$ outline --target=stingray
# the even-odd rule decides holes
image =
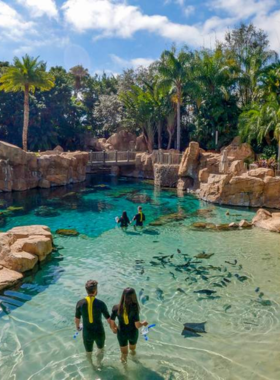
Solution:
[[[196,258],[201,259],[207,259],[211,258],[214,254],[215,253],[210,253],[208,254],[204,252],[201,253],[195,256]]]
[[[203,290],[194,291],[194,293],[202,294],[211,295],[215,293],[217,293],[217,292],[212,290],[206,289],[201,289]]]
[[[189,337],[201,337],[200,333],[201,334],[206,333],[205,326],[206,322],[202,323],[186,323],[184,324],[184,328],[181,334],[182,335],[186,338]]]

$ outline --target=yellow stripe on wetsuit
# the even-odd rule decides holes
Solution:
[[[141,212],[139,212],[140,216],[140,222],[143,222],[143,213]]]
[[[86,299],[88,306],[88,311],[89,323],[93,323],[94,322],[93,317],[93,303],[95,299],[95,297],[90,297],[88,296],[84,299]]]
[[[129,324],[129,320],[127,312],[125,306],[124,307],[123,317],[125,325],[128,325]]]

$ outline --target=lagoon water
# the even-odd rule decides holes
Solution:
[[[11,205],[25,207],[10,216],[3,231],[19,225],[46,224],[54,232],[59,228],[76,228],[81,234],[77,237],[60,237],[55,234],[55,243],[63,248],[34,275],[27,277],[17,289],[4,291],[0,298],[0,380],[7,380],[117,379],[143,380],[166,379],[215,380],[243,380],[280,379],[280,236],[260,229],[216,232],[207,230],[195,231],[190,227],[193,222],[204,221],[218,223],[226,223],[252,217],[255,211],[243,209],[229,209],[207,204],[190,196],[178,197],[175,191],[155,191],[151,185],[135,181],[110,177],[97,178],[92,176],[86,184],[72,187],[0,195],[1,208]],[[138,294],[142,288],[149,299],[141,308],[141,317],[157,325],[150,333],[148,343],[140,336],[136,360],[130,360],[125,368],[120,362],[117,340],[106,325],[106,353],[102,370],[97,372],[89,366],[85,357],[81,336],[73,340],[74,328],[73,321],[76,302],[85,295],[84,285],[87,279],[96,279],[99,283],[99,296],[110,308],[118,302],[123,288],[128,286],[135,287]],[[125,232],[116,226],[115,217],[125,209],[131,218],[140,202],[143,206],[147,221],[145,230],[136,231],[131,227]],[[206,333],[182,335],[185,323],[205,323]],[[36,210],[43,205],[54,208],[60,214],[52,217],[37,216]],[[161,216],[177,213],[177,221],[170,219],[169,223],[156,226],[147,226]],[[154,256],[161,256],[175,254],[170,264],[154,265],[161,262]],[[214,254],[210,259],[200,259],[193,258],[203,251]],[[188,271],[176,266],[186,264],[191,257],[196,261]],[[205,289],[216,291],[210,296],[194,292]],[[163,291],[163,297],[159,297],[158,287]],[[94,187],[103,183],[106,187]],[[68,194],[75,191],[77,196]]]

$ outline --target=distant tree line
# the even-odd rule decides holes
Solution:
[[[185,148],[190,140],[197,140],[204,149],[219,149],[230,142],[234,136],[240,134],[243,140],[251,143],[257,153],[265,151],[269,155],[275,155],[280,139],[280,63],[276,52],[269,49],[269,41],[266,34],[252,25],[242,25],[238,28],[227,33],[223,42],[218,42],[214,49],[201,49],[193,51],[185,47],[179,50],[174,47],[162,53],[161,57],[147,68],[130,69],[115,77],[104,74],[91,76],[87,70],[81,66],[74,67],[67,72],[63,67],[52,67],[47,73],[45,64],[25,55],[21,62],[17,57],[12,65],[7,62],[0,62],[0,139],[27,148],[23,133],[28,123],[28,149],[35,150],[49,149],[59,144],[66,149],[74,149],[81,148],[84,137],[90,135],[97,137],[107,137],[121,128],[126,129],[145,136],[149,149],[160,148]]]

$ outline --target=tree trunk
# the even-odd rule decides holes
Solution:
[[[25,86],[24,95],[24,118],[23,131],[22,136],[23,150],[26,151],[28,150],[28,135],[29,117],[29,89],[28,85]]]
[[[177,106],[177,150],[181,151],[180,150],[181,132],[181,120],[180,109],[181,103],[180,101],[181,95],[182,94],[178,93]]]
[[[162,133],[162,121],[159,121],[158,126],[158,149],[161,149],[162,147],[162,135],[161,137]]]
[[[172,132],[168,130],[169,137],[167,149],[168,150],[172,149],[171,148],[172,141],[173,135],[173,133]]]
[[[278,158],[277,167],[279,171],[280,169],[280,138],[278,138]]]

